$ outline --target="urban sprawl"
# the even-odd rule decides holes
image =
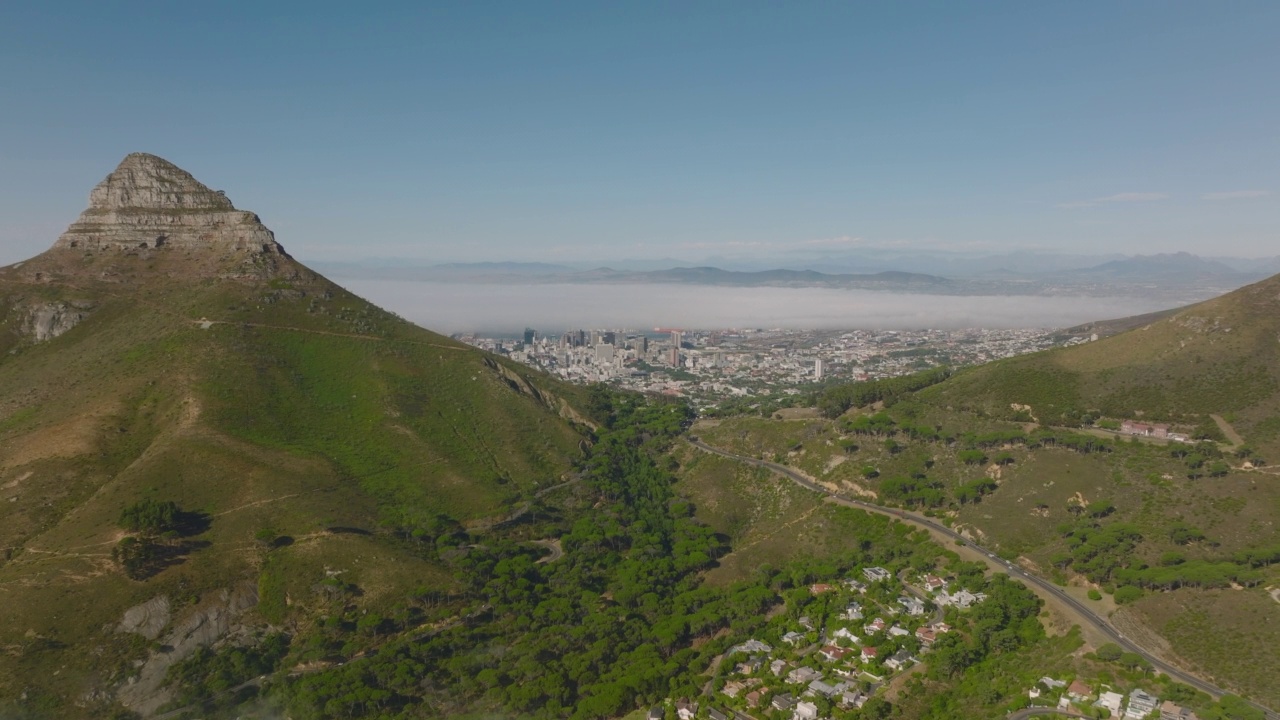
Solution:
[[[962,366],[986,362],[1064,344],[1062,338],[1045,329],[877,330],[836,330],[814,331],[771,329],[692,330],[656,328],[652,331],[604,330],[576,330],[550,335],[526,328],[521,338],[458,334],[459,340],[544,370],[569,381],[584,384],[600,382],[628,389],[687,397],[698,407],[712,406],[735,397],[767,404],[830,383],[893,377],[940,365]],[[1088,341],[1072,338],[1066,344]]]

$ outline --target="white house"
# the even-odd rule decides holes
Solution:
[[[874,582],[887,580],[891,577],[891,573],[888,570],[881,567],[870,567],[863,570],[863,574],[869,582]]]
[[[1105,691],[1100,694],[1099,700],[1095,702],[1095,706],[1107,709],[1113,718],[1120,716],[1124,698],[1121,694],[1110,691]]]

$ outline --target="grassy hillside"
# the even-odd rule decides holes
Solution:
[[[949,381],[919,393],[930,403],[1010,418],[1017,412],[1013,405],[1030,406],[1030,414],[1043,423],[1074,424],[1084,415],[1145,419],[1195,425],[1211,413],[1224,415],[1248,442],[1267,449],[1280,447],[1280,282],[1280,275],[1203,303],[1194,305],[1134,330],[1078,346],[1004,360],[961,372]]]
[[[522,508],[537,490],[562,482],[581,453],[586,421],[573,410],[579,391],[406,323],[287,260],[262,278],[221,279],[185,268],[181,256],[101,260],[46,256],[0,271],[0,587],[9,620],[0,628],[0,699],[27,697],[26,708],[65,711],[76,704],[95,717],[112,702],[109,688],[135,672],[131,661],[151,658],[156,648],[139,637],[114,630],[127,608],[162,595],[174,604],[173,617],[218,605],[221,592],[247,580],[262,602],[236,623],[307,623],[315,585],[340,572],[343,581],[362,588],[356,604],[371,609],[402,600],[406,587],[450,592],[452,575],[402,546],[401,538],[450,522],[485,527]],[[154,545],[162,555],[131,580],[111,554],[126,533],[120,524],[121,510],[145,499],[175,502],[191,521]],[[32,327],[39,312],[84,315],[57,337],[36,342]]]
[[[1219,477],[1200,473],[1170,451],[1187,447],[1132,441],[1065,430],[1048,431],[906,399],[881,413],[867,408],[834,420],[743,417],[699,422],[692,431],[710,445],[786,463],[832,489],[933,514],[1011,559],[1072,589],[1072,593],[1106,613],[1123,603],[1120,617],[1134,635],[1144,632],[1164,636],[1170,656],[1266,703],[1280,705],[1280,696],[1260,678],[1280,671],[1280,660],[1266,634],[1240,634],[1237,615],[1208,612],[1201,607],[1248,606],[1253,623],[1280,624],[1280,606],[1268,592],[1280,579],[1274,551],[1280,548],[1280,477],[1269,466],[1250,470],[1230,452],[1224,455],[1230,469]],[[810,513],[804,492],[797,497],[743,468],[723,467],[725,460],[691,457],[684,482],[710,523],[744,542],[740,553],[755,562],[774,562],[779,555],[822,552],[822,515]],[[1237,662],[1216,639],[1230,635],[1251,661]],[[729,556],[717,572],[732,571],[735,557]],[[1249,558],[1261,548],[1271,553],[1264,561]],[[1099,600],[1086,600],[1089,589],[1100,591]],[[723,496],[730,491],[740,499],[732,504]]]

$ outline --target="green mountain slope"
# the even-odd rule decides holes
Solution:
[[[1000,361],[958,373],[951,380],[922,392],[921,397],[933,402],[1010,418],[1015,404],[1030,406],[1032,415],[1045,424],[1074,424],[1084,414],[1197,424],[1210,414],[1230,414],[1232,423],[1248,442],[1271,446],[1280,438],[1280,275],[1186,308],[1142,327],[1091,343]]]
[[[580,452],[588,422],[573,410],[577,390],[413,325],[350,294],[291,259],[252,215],[228,209],[189,176],[158,158],[131,155],[91,197],[91,209],[48,253],[0,270],[0,585],[8,620],[0,628],[0,700],[25,696],[53,708],[100,707],[141,662],[141,683],[204,644],[259,622],[301,622],[304,601],[329,568],[345,568],[344,580],[361,584],[369,607],[393,589],[451,586],[448,573],[382,539],[438,525],[442,515],[465,526],[486,526],[520,509],[538,489],[562,482]],[[128,533],[120,521],[122,510],[145,499],[177,503],[187,521],[158,542],[134,579],[126,576],[112,551]],[[119,632],[126,609],[163,596],[169,607],[154,633]],[[222,630],[164,648],[186,617]],[[150,712],[164,697],[141,691],[121,697],[127,706]],[[127,204],[108,207],[113,192]]]

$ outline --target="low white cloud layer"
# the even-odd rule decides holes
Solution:
[[[813,288],[743,288],[646,284],[624,285],[576,284],[534,285],[458,284],[405,281],[343,280],[348,289],[423,326],[438,332],[509,332],[531,327],[551,333],[573,328],[793,328],[797,329],[878,328],[894,329],[982,327],[997,328],[1070,326],[1088,321],[1128,316],[1161,309],[1164,305],[1154,300],[1114,297],[943,296]]]

